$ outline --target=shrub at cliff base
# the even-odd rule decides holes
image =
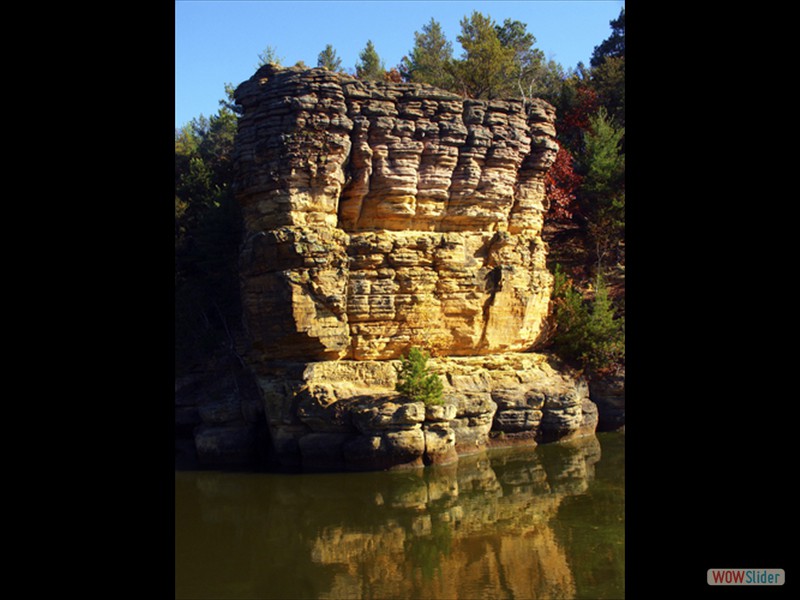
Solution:
[[[407,357],[401,357],[401,364],[398,371],[398,380],[395,389],[414,401],[422,401],[426,405],[439,405],[443,404],[442,392],[444,387],[438,375],[429,372],[427,362],[430,357],[428,353],[417,348],[411,348]]]
[[[589,372],[600,375],[616,370],[624,365],[625,357],[625,339],[624,318],[616,318],[613,304],[608,293],[608,289],[599,275],[596,281],[594,298],[587,302],[558,265],[556,266],[553,296],[556,328],[553,344],[554,351],[564,359],[577,364]]]

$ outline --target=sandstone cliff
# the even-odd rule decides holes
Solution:
[[[302,70],[264,67],[237,89],[235,98],[243,108],[236,148],[236,193],[244,213],[246,240],[241,256],[243,301],[256,363],[283,358],[310,360],[396,358],[412,345],[427,347],[434,355],[471,355],[531,349],[539,338],[548,309],[552,278],[545,266],[546,249],[541,237],[544,206],[544,177],[556,154],[553,107],[544,102],[466,100],[438,89],[418,84],[367,83],[322,69]]]
[[[451,461],[460,453],[481,448],[495,440],[550,441],[593,431],[598,417],[584,383],[543,356],[531,353],[546,332],[552,277],[545,265],[547,247],[541,236],[545,206],[544,178],[556,155],[554,109],[544,101],[469,100],[426,85],[364,82],[322,69],[281,69],[265,65],[237,89],[234,97],[242,109],[235,149],[235,191],[242,208],[245,234],[240,257],[240,275],[245,324],[250,340],[246,360],[257,381],[272,445],[281,463],[313,468],[379,468]],[[414,346],[425,348],[436,358],[432,366],[445,382],[445,405],[428,408],[394,393],[396,359]],[[202,451],[212,462],[217,448],[230,455],[228,439],[213,437],[226,423],[209,423],[213,411],[203,410]],[[257,419],[238,419],[233,429],[251,435]]]

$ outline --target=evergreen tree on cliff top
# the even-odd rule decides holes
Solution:
[[[464,95],[471,98],[491,99],[511,96],[516,83],[516,66],[515,59],[518,51],[513,47],[505,46],[498,35],[498,28],[490,17],[474,11],[469,18],[465,17],[461,22],[461,34],[456,38],[464,50],[461,59],[455,65],[455,73],[459,90]]]
[[[384,75],[386,71],[385,67],[376,50],[372,41],[368,40],[366,46],[359,55],[360,60],[356,65],[356,76],[360,79],[370,81],[380,81],[384,79]]]
[[[513,67],[510,75],[517,81],[508,84],[516,83],[516,89],[508,93],[515,95],[519,94],[524,99],[529,99],[537,95],[537,85],[545,74],[544,55],[542,51],[534,48],[536,40],[534,36],[527,31],[527,27],[523,22],[506,19],[502,26],[495,26],[498,38],[504,47],[513,50]]]
[[[453,46],[446,38],[439,23],[432,18],[429,23],[422,27],[422,32],[414,32],[415,44],[408,56],[403,57],[400,67],[404,79],[411,82],[426,83],[447,90],[452,90],[454,85],[453,68]]]
[[[342,62],[331,44],[327,44],[325,48],[318,56],[317,66],[325,68],[330,71],[337,72],[342,72]]]
[[[283,58],[278,55],[277,50],[274,46],[268,45],[258,56],[258,62],[256,68],[259,68],[265,65],[270,64],[277,66],[282,66]]]
[[[519,21],[507,19],[499,26],[489,16],[475,11],[469,18],[465,17],[461,22],[462,33],[457,38],[464,50],[461,59],[454,62],[451,68],[456,80],[456,90],[468,97],[489,99],[498,98],[529,98],[548,95],[554,97],[558,95],[564,70],[553,60],[546,64],[542,51],[535,48],[536,39],[527,29],[527,25]]]

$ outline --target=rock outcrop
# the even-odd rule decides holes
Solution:
[[[243,210],[246,240],[241,255],[243,302],[256,363],[281,359],[324,360],[338,359],[377,360],[397,358],[412,345],[424,346],[437,356],[465,356],[532,349],[542,334],[553,280],[545,265],[546,248],[541,238],[544,207],[544,177],[556,155],[554,109],[545,102],[467,100],[447,92],[419,84],[367,83],[322,69],[277,69],[266,65],[235,91],[242,110],[236,147],[236,193]]]
[[[246,360],[259,386],[272,443],[280,463],[308,468],[369,469],[451,462],[459,455],[497,443],[554,441],[594,431],[598,417],[585,384],[565,369],[556,369],[543,355],[532,353],[546,334],[553,276],[546,269],[546,245],[541,238],[545,201],[544,178],[556,155],[554,109],[542,100],[470,100],[421,84],[368,83],[323,69],[282,69],[265,65],[237,89],[234,97],[242,109],[235,149],[235,191],[242,208],[245,235],[240,257],[242,304],[249,345]],[[416,345],[436,357],[430,367],[445,383],[444,405],[428,407],[394,392],[397,359]],[[227,407],[203,407],[206,413]]]
[[[181,377],[175,381],[175,423],[176,467],[189,469],[201,466],[211,466],[220,468],[237,467],[257,467],[268,461],[271,452],[263,402],[259,388],[249,370],[228,366],[220,371]]]
[[[612,431],[623,430],[625,425],[625,380],[624,371],[622,373],[597,379],[590,382],[590,399],[597,407],[599,415],[597,430],[602,431]]]
[[[259,375],[257,380],[265,401],[265,413],[278,459],[283,465],[314,470],[324,469],[339,470],[381,469],[453,462],[461,454],[476,452],[490,445],[524,442],[533,444],[570,438],[594,432],[597,418],[585,384],[561,368],[556,368],[545,355],[536,353],[509,353],[474,357],[443,357],[430,360],[429,369],[440,376],[444,385],[443,404],[430,406],[410,400],[393,391],[400,361],[340,361],[271,363],[272,372]]]

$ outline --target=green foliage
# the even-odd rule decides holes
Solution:
[[[584,151],[579,160],[579,172],[583,177],[583,183],[578,195],[578,200],[582,212],[588,220],[588,233],[594,248],[597,263],[600,267],[610,259],[620,262],[624,239],[625,219],[625,157],[621,147],[625,132],[624,127],[617,127],[607,114],[605,107],[601,107],[596,114],[590,118],[589,130],[584,134]]]
[[[543,59],[532,64],[527,70],[522,72],[520,79],[520,90],[525,98],[539,97],[556,106],[561,96],[565,83],[569,76],[560,63],[552,59],[545,61]]]
[[[429,372],[427,362],[430,357],[428,353],[417,348],[411,348],[407,357],[401,357],[401,364],[398,371],[398,380],[396,386],[396,390],[414,401],[421,401],[428,405],[439,405],[443,404],[442,394],[444,385],[438,375]]]
[[[596,114],[590,120],[590,128],[585,137],[584,168],[586,190],[594,194],[606,195],[612,192],[621,182],[624,176],[625,164],[624,156],[621,152],[620,143],[625,133],[624,127],[617,127],[609,116],[605,107],[601,107]]]
[[[609,115],[613,118],[614,122],[621,126],[625,126],[625,57],[608,57],[598,66],[592,70],[590,84],[596,92],[601,103],[607,110]]]
[[[368,40],[366,46],[359,55],[360,60],[356,65],[356,76],[360,79],[370,81],[383,81],[386,70],[383,62],[380,58],[376,50],[372,41]]]
[[[516,62],[519,48],[505,45],[498,34],[503,28],[498,28],[490,16],[474,11],[470,17],[461,20],[461,33],[457,38],[463,49],[462,59],[454,64],[454,72],[458,86],[464,95],[471,98],[479,98],[492,99],[511,95],[517,83],[518,66]],[[520,41],[517,32],[507,34],[516,41]]]
[[[593,373],[600,373],[611,370],[624,364],[625,354],[625,330],[623,317],[616,318],[614,307],[602,277],[598,275],[596,280],[594,297],[590,301],[586,301],[566,274],[557,266],[555,272],[555,278],[553,295],[556,331],[553,343],[553,350],[564,359],[574,363]]]
[[[219,100],[219,105],[221,109],[220,115],[224,114],[233,116],[241,114],[242,109],[238,106],[235,103],[234,95],[236,87],[231,83],[225,83],[224,87],[225,95],[224,99]]]
[[[430,22],[422,27],[422,32],[414,32],[415,44],[408,56],[403,57],[401,64],[401,71],[406,80],[414,82],[425,83],[449,90],[454,88],[453,70],[452,45],[446,38],[439,23],[432,18]]]
[[[415,46],[401,62],[400,70],[405,80],[426,83],[473,98],[521,97],[527,99],[537,96],[550,100],[558,99],[565,75],[564,69],[553,60],[546,62],[543,53],[534,47],[536,41],[523,22],[507,19],[499,26],[488,16],[476,11],[461,21],[461,35],[457,37],[464,51],[460,59],[453,59],[453,46],[446,38],[439,23],[433,19],[422,28],[422,32],[415,32]]]
[[[534,48],[536,40],[534,36],[528,32],[526,24],[506,18],[502,26],[495,26],[498,38],[504,47],[513,50],[513,61],[514,65],[511,71],[512,78],[516,80],[514,88],[508,90],[508,95],[516,96],[518,94],[524,99],[529,99],[540,94],[545,88],[546,83],[552,85],[552,81],[545,83],[545,76],[550,76],[550,71],[548,67],[554,68],[555,62],[548,66],[544,61],[544,55],[542,51]]]
[[[331,44],[327,44],[325,48],[318,56],[317,66],[322,67],[330,71],[337,72],[342,72],[342,63],[335,50]]]
[[[238,273],[237,264],[241,220],[231,188],[233,174],[232,153],[238,115],[221,100],[221,107],[217,114],[209,118],[201,116],[175,132],[175,302],[176,368],[181,372],[208,361],[213,355],[232,347],[231,328],[239,319]],[[230,98],[232,89],[225,88]]]
[[[590,62],[592,67],[599,67],[608,57],[625,57],[625,8],[623,7],[617,19],[610,21],[612,32],[610,36],[594,49]]]
[[[258,61],[257,68],[269,64],[277,66],[281,66],[284,59],[277,54],[277,50],[274,46],[268,45],[258,56]]]

